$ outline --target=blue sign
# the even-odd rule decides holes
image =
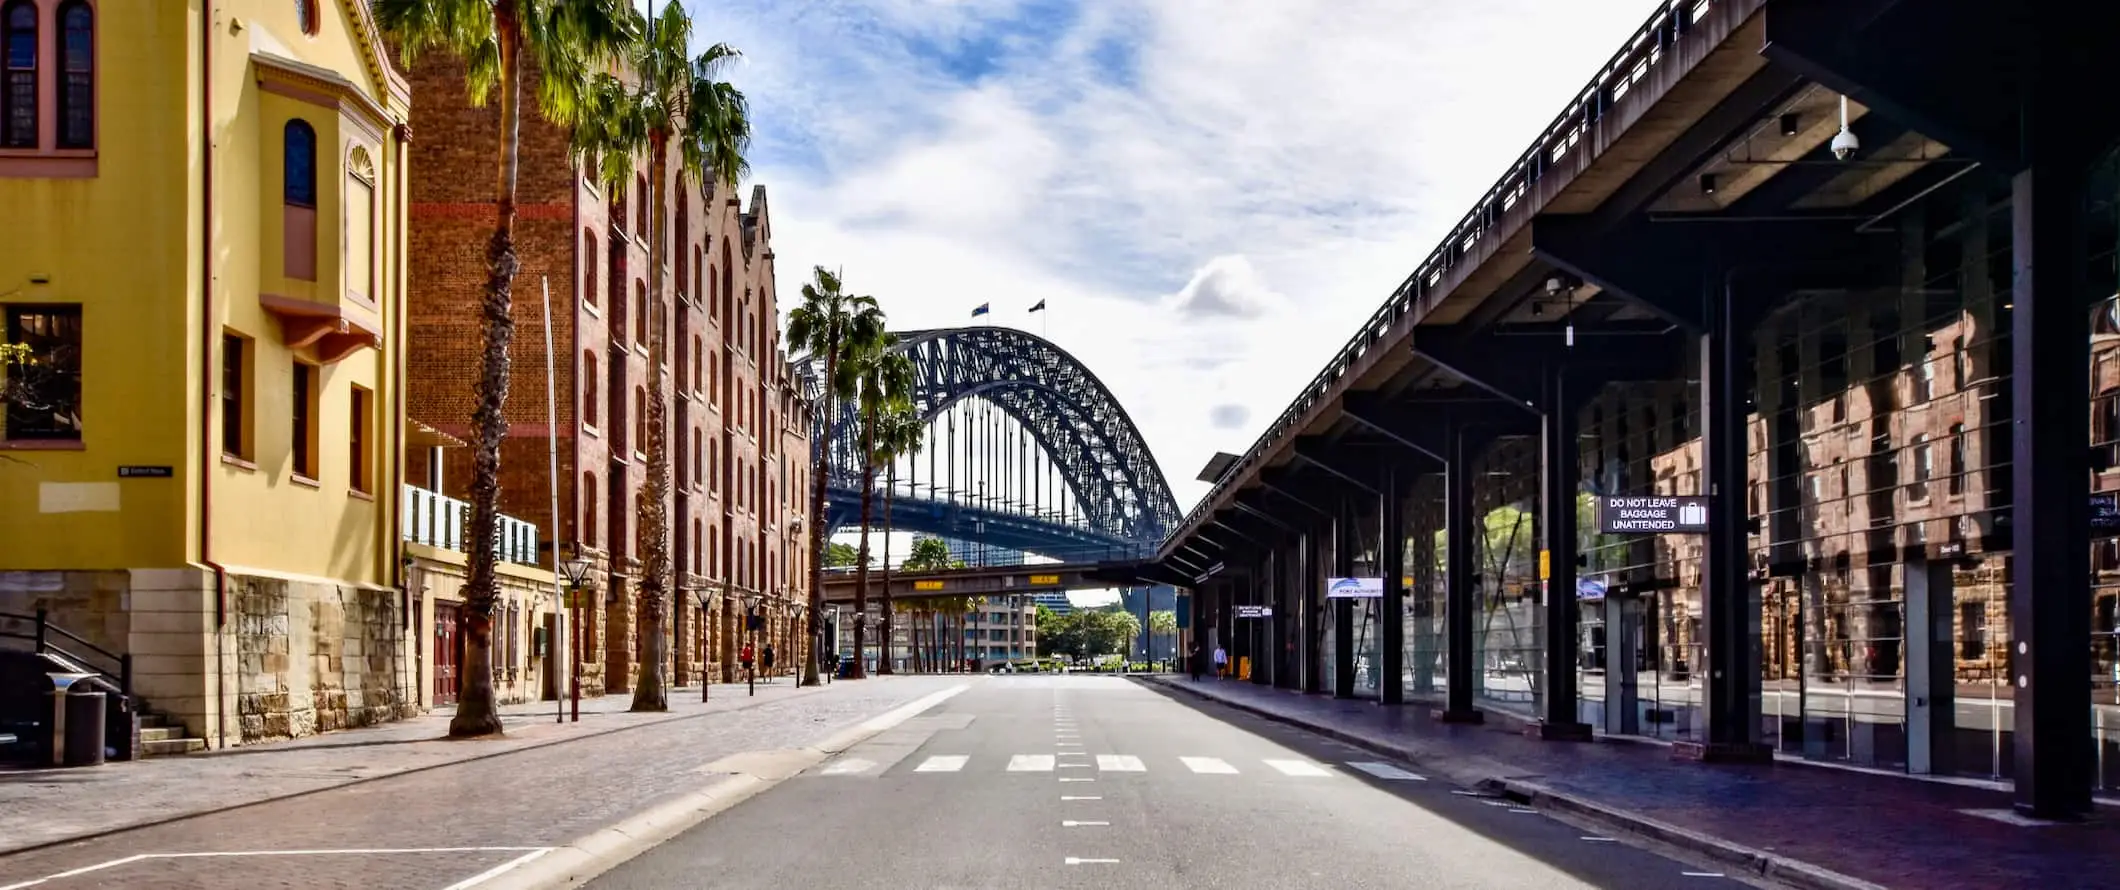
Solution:
[[[1177,626],[1181,628],[1189,628],[1192,624],[1190,613],[1191,606],[1189,595],[1178,595],[1175,601],[1175,617]]]

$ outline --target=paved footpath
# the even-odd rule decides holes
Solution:
[[[746,697],[741,686],[714,686],[711,703],[698,703],[698,687],[674,692],[668,714],[628,714],[629,695],[584,700],[581,723],[553,724],[551,703],[507,708],[505,740],[446,741],[447,714],[274,745],[76,770],[0,772],[0,889],[254,887],[443,888],[580,837],[727,777],[715,762],[745,752],[785,750],[812,745],[894,708],[965,682],[966,677],[883,677],[802,689],[783,678]]]
[[[2082,824],[2018,824],[2005,791],[1786,762],[1769,765],[1703,765],[1672,761],[1666,747],[1646,742],[1601,739],[1593,743],[1544,742],[1522,736],[1515,721],[1500,719],[1485,727],[1434,723],[1428,706],[1387,707],[1267,688],[1244,682],[1158,677],[1149,681],[1210,712],[1226,705],[1316,730],[1369,749],[1388,752],[1458,783],[1496,788],[1547,807],[1575,811],[1679,846],[1750,866],[1778,880],[1800,886],[1836,888],[1887,887],[1926,890],[2026,888],[2109,888],[2120,873],[2120,809],[2102,806],[2097,817]]]

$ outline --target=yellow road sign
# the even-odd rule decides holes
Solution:
[[[1033,585],[1056,585],[1060,583],[1060,577],[1055,574],[1044,574],[1040,575],[1031,575],[1028,582]]]
[[[944,589],[944,582],[940,580],[916,580],[913,588],[917,591],[940,591]]]

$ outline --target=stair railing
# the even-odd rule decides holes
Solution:
[[[131,654],[114,653],[51,622],[48,610],[39,608],[34,614],[0,612],[0,638],[31,640],[34,654],[56,656],[111,683],[126,698],[132,698],[133,664]],[[9,629],[13,624],[28,624],[32,628],[28,632]],[[61,645],[55,638],[62,638],[69,645]],[[106,665],[97,665],[94,659],[101,659]],[[82,653],[93,653],[93,658]]]

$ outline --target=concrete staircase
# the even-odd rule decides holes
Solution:
[[[204,750],[207,746],[205,740],[187,736],[185,728],[179,723],[157,714],[147,712],[140,715],[141,757],[149,757],[186,754]]]

